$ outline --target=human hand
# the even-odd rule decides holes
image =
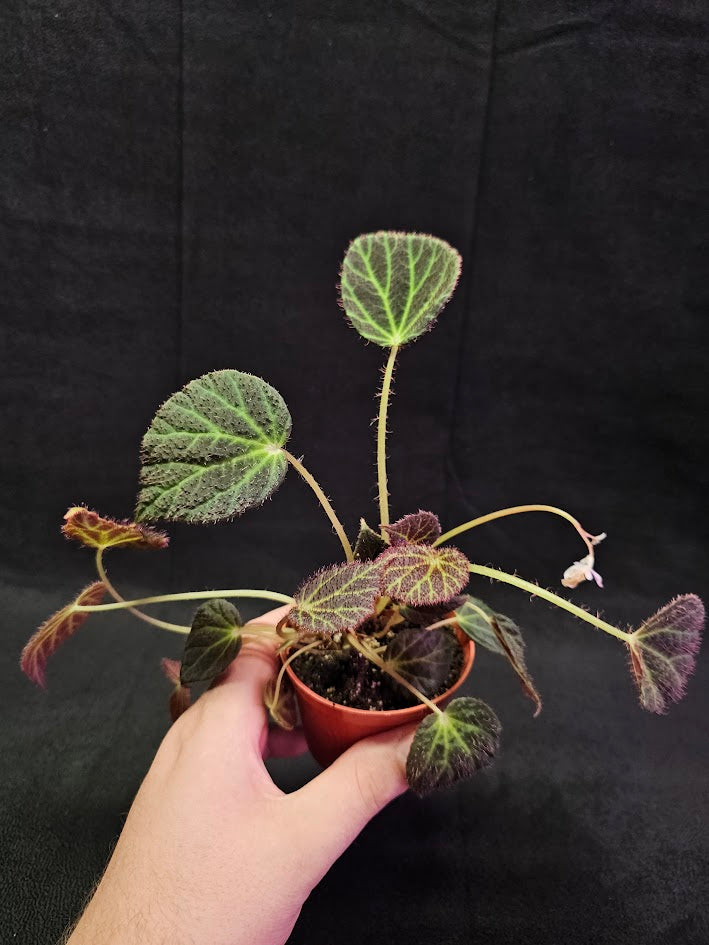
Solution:
[[[406,790],[405,763],[415,724],[360,741],[304,787],[286,796],[272,781],[262,759],[302,753],[306,748],[302,733],[268,729],[261,691],[275,670],[275,643],[250,638],[218,684],[205,693],[168,731],[137,794],[106,872],[67,945],[232,945],[280,945],[286,941],[310,892],[370,819],[391,800]],[[282,606],[253,621],[275,625],[289,608]]]

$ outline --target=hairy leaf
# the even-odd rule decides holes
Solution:
[[[641,704],[646,710],[660,714],[665,713],[671,703],[677,702],[684,696],[689,677],[694,671],[705,619],[705,608],[700,598],[691,593],[674,599],[641,625],[632,635],[628,643],[633,674],[638,687]]]
[[[264,703],[273,722],[279,727],[286,730],[292,730],[296,726],[298,719],[297,703],[294,689],[288,675],[283,675],[277,697],[275,689],[278,675],[276,673],[267,683],[264,690]]]
[[[410,514],[389,525],[383,526],[383,531],[388,535],[392,547],[407,543],[432,544],[441,534],[441,528],[439,520],[435,514],[421,510],[419,512]]]
[[[443,602],[457,594],[467,584],[469,577],[469,562],[461,552],[452,547],[435,548],[429,545],[404,544],[388,549],[378,559],[382,564],[383,593],[392,598],[414,606],[424,606]]]
[[[474,698],[462,697],[452,701],[442,714],[435,713],[427,716],[417,728],[407,759],[406,772],[408,783],[420,797],[439,787],[446,787],[472,775],[492,762],[499,747],[501,725],[494,711],[482,701]]]
[[[288,614],[288,622],[303,630],[328,634],[347,629],[354,629],[372,615],[375,602],[379,594],[380,568],[377,560],[334,565],[321,569],[303,583],[294,596],[295,605]]]
[[[360,521],[360,529],[354,547],[354,558],[358,560],[372,560],[378,556],[381,552],[387,548],[387,544],[380,534],[376,532],[368,526],[363,517]]]
[[[264,501],[282,483],[288,464],[281,450],[290,435],[291,418],[285,403],[277,391],[260,378],[234,370],[221,370],[210,373],[190,382],[161,406],[142,441],[141,489],[136,515],[139,521],[160,519],[205,523],[231,518]]]
[[[341,270],[341,302],[351,324],[363,337],[385,347],[404,344],[413,340],[432,327],[437,316],[452,294],[460,274],[461,258],[457,251],[444,241],[429,235],[381,231],[359,236],[349,245]]]
[[[525,645],[521,631],[512,619],[502,614],[496,613],[484,602],[471,596],[466,596],[465,600],[455,611],[457,624],[471,639],[491,651],[506,656],[519,678],[525,693],[535,704],[534,717],[538,715],[542,707],[541,698],[527,669],[525,657]]]
[[[382,655],[385,668],[394,670],[408,682],[427,696],[436,694],[448,677],[453,662],[460,648],[453,635],[444,629],[427,630],[422,628],[405,628],[398,631]]]
[[[20,664],[22,671],[34,682],[44,689],[46,682],[45,673],[47,661],[61,643],[73,635],[91,614],[74,611],[75,606],[92,606],[102,603],[106,590],[105,585],[100,581],[92,584],[85,588],[72,603],[66,606],[47,619],[29,640],[22,651]]]
[[[180,661],[164,658],[161,661],[161,666],[164,674],[174,687],[169,700],[169,708],[171,717],[173,722],[183,714],[190,705],[191,699],[191,691],[189,687],[183,685],[180,681]]]
[[[161,531],[127,520],[120,521],[101,516],[84,506],[76,506],[69,509],[64,517],[65,523],[62,527],[63,534],[68,538],[77,541],[86,546],[103,549],[120,545],[128,545],[141,549],[166,548],[169,542],[168,536]]]
[[[202,604],[195,613],[190,632],[186,640],[181,669],[180,678],[183,685],[190,684],[200,681],[210,681],[223,672],[236,657],[242,645],[241,631],[243,624],[239,612],[229,601],[222,599],[215,599]]]

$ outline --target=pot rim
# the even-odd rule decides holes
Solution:
[[[413,718],[421,714],[422,709],[426,714],[430,711],[426,705],[422,703],[405,708],[384,710],[355,708],[338,703],[321,696],[305,684],[295,673],[290,664],[286,667],[286,672],[298,693],[315,703],[334,711],[354,716],[375,716],[382,719],[395,718],[405,722],[409,716]],[[431,700],[436,705],[446,700],[463,684],[470,672],[475,658],[476,647],[474,642],[465,636],[465,641],[458,639],[464,652],[464,659],[460,674],[458,678],[451,687]],[[287,658],[281,653],[281,660]]]

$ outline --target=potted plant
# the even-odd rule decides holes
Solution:
[[[606,535],[589,533],[571,514],[555,507],[535,504],[499,510],[443,531],[436,515],[423,509],[390,522],[386,456],[387,415],[395,364],[400,351],[430,329],[454,290],[462,264],[458,252],[440,238],[412,233],[380,232],[359,236],[349,246],[341,268],[340,299],[349,322],[364,338],[388,350],[380,393],[377,426],[378,528],[372,528],[363,520],[352,544],[319,483],[288,446],[292,419],[280,394],[262,379],[236,370],[216,370],[192,381],[161,405],[142,441],[140,487],[134,521],[105,518],[83,506],[68,509],[63,527],[64,535],[94,549],[97,579],[37,630],[22,652],[21,667],[37,684],[44,685],[46,660],[90,615],[123,608],[152,625],[186,636],[181,661],[163,660],[163,670],[174,685],[170,701],[173,719],[189,706],[191,686],[213,680],[235,659],[245,638],[261,635],[275,637],[282,664],[263,695],[275,724],[290,728],[296,723],[297,701],[311,749],[324,765],[363,734],[419,719],[408,757],[406,777],[419,795],[468,776],[491,762],[498,748],[500,724],[492,709],[476,697],[451,697],[471,669],[475,644],[507,658],[538,713],[542,704],[526,665],[523,637],[515,622],[464,591],[471,577],[500,581],[555,605],[619,640],[626,650],[643,708],[660,714],[681,697],[694,667],[704,621],[704,604],[693,594],[678,596],[636,629],[623,629],[518,575],[472,561],[449,542],[470,530],[506,516],[537,512],[562,516],[579,534],[585,554],[564,572],[561,584],[570,589],[587,580],[603,586],[595,567],[596,548]],[[342,545],[342,560],[324,566],[291,594],[259,589],[183,592],[126,601],[109,579],[103,562],[106,550],[117,547],[164,549],[169,538],[150,524],[161,521],[208,523],[230,519],[263,502],[278,487],[291,466],[316,495]],[[258,598],[290,605],[277,627],[243,622],[232,599]],[[189,625],[169,623],[145,612],[151,605],[175,601],[201,602]]]

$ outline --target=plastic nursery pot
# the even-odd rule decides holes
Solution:
[[[367,710],[348,707],[331,701],[317,694],[303,683],[289,665],[286,670],[295,690],[305,736],[312,755],[319,764],[326,767],[348,748],[360,739],[392,729],[405,724],[421,721],[431,710],[421,704],[402,709],[390,710]],[[437,705],[445,706],[470,673],[475,655],[475,645],[469,638],[459,639],[463,635],[457,634],[464,652],[464,662],[459,678],[448,690],[432,700]]]

